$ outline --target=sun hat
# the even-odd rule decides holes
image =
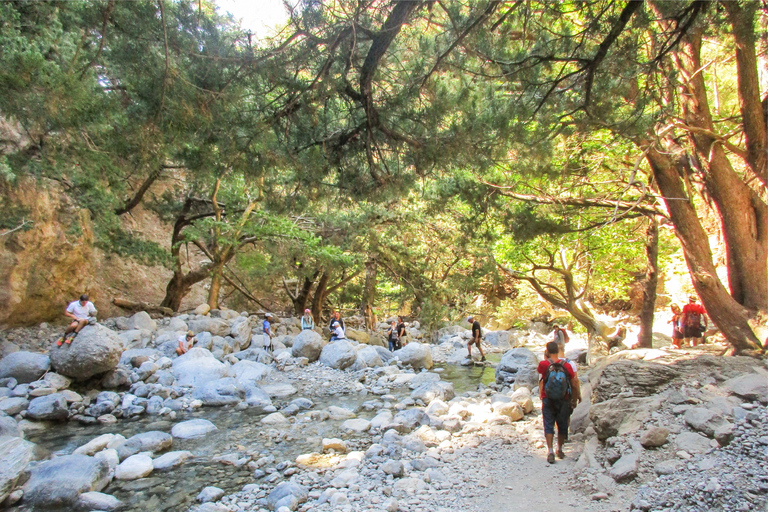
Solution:
[[[270,313],[265,313],[265,318],[271,318],[273,315]]]
[[[337,327],[340,326],[340,323],[337,321],[333,323],[333,327]]]
[[[186,333],[187,338],[188,337],[194,337],[194,332],[190,330]]]

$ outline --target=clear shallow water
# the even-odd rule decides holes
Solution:
[[[468,391],[476,391],[478,384],[482,384],[487,385],[495,381],[495,367],[501,358],[502,354],[498,353],[491,353],[486,356],[488,362],[492,363],[492,365],[483,365],[477,364],[470,366],[465,366],[443,363],[436,363],[434,367],[444,370],[440,373],[441,379],[453,383],[455,394],[460,395]]]
[[[179,414],[174,421],[160,420],[156,417],[143,417],[137,420],[120,420],[114,425],[82,425],[72,422],[28,434],[27,439],[56,455],[70,454],[78,447],[98,436],[107,433],[119,433],[127,438],[138,433],[156,430],[170,433],[173,424],[190,419],[203,418],[213,422],[219,429],[200,439],[174,439],[170,451],[188,450],[195,456],[179,466],[163,472],[153,472],[147,478],[131,481],[113,480],[102,492],[113,495],[125,503],[124,511],[138,512],[173,511],[185,511],[194,504],[197,495],[206,485],[219,487],[230,493],[240,491],[244,485],[257,482],[247,464],[239,468],[212,460],[218,456],[236,453],[241,457],[249,453],[257,460],[262,453],[274,456],[275,462],[265,467],[271,467],[283,461],[293,461],[301,453],[320,452],[323,437],[336,437],[342,420],[308,421],[295,428],[279,427],[288,438],[274,437],[265,434],[274,427],[265,427],[258,422],[265,415],[246,410],[237,410],[231,407],[202,408],[192,412]],[[371,395],[345,395],[312,400],[315,404],[311,410],[324,409],[331,405],[357,410],[362,403],[377,398]],[[359,410],[357,417],[371,419],[377,411]],[[300,395],[296,395],[285,400],[287,402]]]
[[[212,460],[218,456],[236,453],[241,457],[251,453],[256,460],[262,453],[275,456],[275,462],[265,467],[271,467],[283,461],[294,461],[299,454],[321,451],[322,438],[337,437],[342,420],[308,421],[291,428],[280,427],[288,437],[265,435],[274,427],[265,427],[258,422],[265,415],[229,407],[217,408],[202,408],[188,413],[178,412],[174,421],[145,416],[132,420],[120,420],[114,425],[81,425],[74,421],[27,434],[26,438],[55,455],[66,455],[97,436],[107,433],[119,433],[127,438],[138,433],[156,430],[170,433],[173,424],[190,419],[203,418],[213,422],[219,429],[200,439],[183,440],[174,438],[170,451],[189,450],[194,456],[181,465],[164,472],[153,472],[147,478],[131,481],[114,480],[101,492],[110,493],[125,503],[125,512],[168,512],[185,511],[196,503],[196,496],[206,486],[220,487],[228,494],[241,490],[244,485],[256,482],[252,471],[245,465],[239,468]],[[494,381],[494,367],[477,365],[466,367],[448,364],[438,364],[442,379],[453,383],[456,395],[476,390],[479,383],[488,384]],[[371,419],[378,411],[358,410],[362,403],[379,399],[373,395],[350,394],[320,398],[313,397],[314,406],[311,410],[325,409],[333,405],[357,411],[357,417]],[[279,407],[304,394],[300,393],[274,402]],[[401,400],[411,391],[407,387],[393,391]],[[502,354],[488,354],[488,360],[497,363]]]

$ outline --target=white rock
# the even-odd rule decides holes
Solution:
[[[152,460],[150,456],[144,453],[140,453],[129,457],[122,462],[115,470],[115,478],[121,480],[133,480],[145,477],[151,473],[154,469]]]

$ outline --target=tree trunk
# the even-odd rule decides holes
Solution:
[[[676,234],[681,243],[694,286],[709,316],[715,325],[720,329],[737,352],[745,350],[760,350],[760,343],[748,324],[746,309],[733,299],[720,281],[716,273],[707,236],[690,202],[687,198],[681,177],[687,172],[687,156],[674,140],[664,139],[665,147],[661,148],[654,145],[649,141],[641,141],[642,150],[647,150],[646,156],[675,228]]]
[[[678,52],[679,64],[684,75],[688,78],[680,94],[686,124],[694,129],[689,132],[699,158],[705,163],[704,179],[708,190],[717,208],[720,218],[726,247],[728,280],[731,297],[750,310],[768,310],[768,207],[735,171],[721,142],[712,136],[716,129],[711,117],[700,57],[702,36],[700,32],[692,32],[687,35],[682,44],[683,51]]]
[[[208,306],[212,309],[219,309],[219,299],[222,282],[223,264],[217,263],[210,268],[210,273],[211,279],[207,302]]]
[[[191,287],[198,282],[202,281],[208,277],[208,268],[202,268],[186,274],[180,273],[175,273],[167,285],[166,290],[166,294],[160,306],[170,308],[175,312],[179,311],[183,299],[188,293]]]
[[[365,262],[365,278],[360,309],[362,315],[365,320],[365,325],[366,329],[371,330],[375,329],[375,316],[373,313],[373,308],[375,304],[378,265],[377,264],[376,256],[372,255],[369,260]]]
[[[648,265],[644,282],[643,301],[640,317],[640,332],[638,336],[638,347],[643,348],[652,348],[654,311],[656,302],[656,292],[658,281],[658,250],[659,234],[658,223],[655,218],[650,218],[645,245],[645,251]]]
[[[305,277],[302,283],[302,287],[294,294],[290,292],[285,284],[284,285],[290,299],[292,301],[294,312],[299,317],[303,315],[308,303],[312,287],[314,284],[314,278],[317,278],[318,272],[317,271],[312,279]]]
[[[328,271],[323,271],[318,281],[312,301],[312,306],[311,308],[313,317],[316,325],[320,325],[321,319],[322,309],[329,293],[327,286],[330,278]]]

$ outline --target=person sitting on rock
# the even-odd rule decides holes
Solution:
[[[88,295],[84,294],[80,296],[79,300],[71,302],[67,307],[64,314],[73,320],[65,331],[64,335],[57,340],[56,345],[61,347],[62,343],[70,344],[84,326],[90,324],[92,317],[94,320],[97,311],[93,303],[89,301]]]
[[[345,330],[345,325],[344,321],[341,317],[339,311],[334,311],[331,315],[331,319],[329,323],[329,328],[332,332],[334,328],[334,323],[337,322],[339,323],[342,330]]]
[[[345,334],[344,330],[339,322],[334,322],[332,325],[333,329],[332,332],[332,336],[330,340],[331,342],[342,339],[345,339]]]
[[[273,321],[273,317],[271,313],[265,313],[265,318],[263,322],[263,342],[265,350],[272,351],[272,340],[273,336],[271,328],[271,322]]]
[[[304,314],[301,319],[301,330],[310,330],[314,329],[315,325],[310,309],[305,309]]]
[[[537,371],[540,375],[539,380],[539,392],[542,402],[542,412],[545,436],[548,450],[547,461],[551,464],[555,462],[555,453],[553,449],[554,431],[557,426],[558,438],[557,456],[561,459],[565,457],[563,446],[567,438],[567,431],[570,417],[572,396],[576,396],[576,403],[581,401],[579,382],[571,366],[558,357],[558,345],[554,341],[546,344],[545,360],[539,363]],[[557,393],[557,396],[547,396],[547,389],[552,393]]]
[[[189,330],[185,335],[178,336],[178,346],[176,349],[176,353],[180,356],[188,352],[196,342],[193,331]]]

